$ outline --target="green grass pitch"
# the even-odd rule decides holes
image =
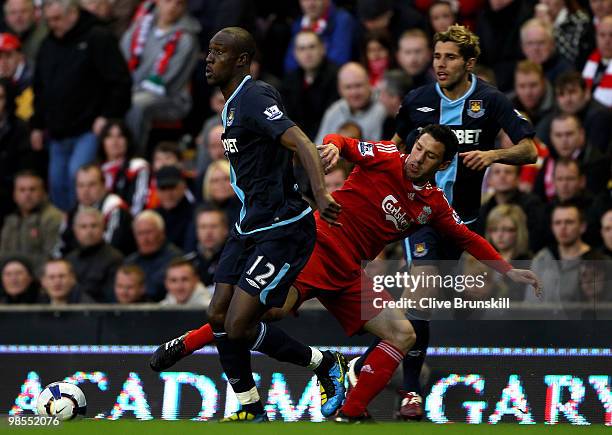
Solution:
[[[145,422],[134,420],[110,421],[83,420],[61,424],[59,427],[0,427],[0,432],[18,432],[30,434],[41,434],[108,435],[112,434],[181,435],[200,434],[211,435],[233,435],[237,433],[244,435],[310,435],[320,431],[326,435],[367,435],[376,434],[393,435],[397,434],[408,435],[442,435],[446,434],[459,435],[570,435],[612,434],[612,428],[601,425],[583,426],[572,426],[567,424],[551,425],[538,424],[534,425],[502,424],[493,426],[484,424],[480,425],[456,424],[437,425],[429,423],[376,423],[364,425],[340,425],[333,423],[314,423],[302,422],[294,423],[274,422],[267,424],[250,424],[246,423],[220,424],[214,421],[209,422],[177,421],[151,421]]]

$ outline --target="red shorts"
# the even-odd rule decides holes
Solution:
[[[339,322],[347,335],[351,336],[361,332],[365,324],[381,312],[382,301],[393,300],[392,296],[385,291],[379,292],[374,292],[372,282],[357,264],[357,268],[360,272],[355,277],[355,270],[350,273],[337,274],[338,270],[329,264],[334,262],[333,257],[324,253],[318,242],[314,251],[305,267],[298,276],[294,284],[299,294],[299,299],[295,306],[295,312],[304,301],[316,297],[321,303]],[[348,275],[343,278],[341,275]]]

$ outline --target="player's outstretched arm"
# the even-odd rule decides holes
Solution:
[[[539,299],[542,293],[542,286],[537,276],[532,271],[523,269],[514,269],[510,263],[506,262],[490,243],[485,239],[476,233],[472,231],[460,221],[453,209],[445,202],[442,207],[442,211],[438,218],[432,221],[433,226],[443,234],[445,234],[459,246],[485,265],[491,267],[515,282],[532,285],[536,295]]]
[[[372,167],[378,165],[384,164],[395,159],[399,154],[398,149],[392,141],[360,141],[356,139],[336,134],[329,134],[324,137],[322,145],[317,146],[324,166],[327,170],[335,166],[340,156],[346,160],[363,167]]]
[[[312,191],[321,217],[326,221],[331,224],[339,225],[337,221],[341,208],[340,206],[327,191],[325,187],[323,168],[316,147],[308,138],[299,127],[294,126],[287,129],[280,138],[282,145],[297,153],[300,160],[306,171],[311,184]]]
[[[459,157],[463,159],[463,163],[470,169],[475,170],[482,170],[494,163],[501,163],[513,165],[518,165],[531,164],[537,162],[537,150],[535,144],[531,138],[524,138],[517,144],[509,148],[483,151],[479,150],[459,153]]]
[[[541,282],[535,273],[529,270],[523,269],[512,269],[506,273],[506,276],[514,282],[518,283],[527,284],[533,286],[536,297],[540,298],[542,295],[542,286]]]

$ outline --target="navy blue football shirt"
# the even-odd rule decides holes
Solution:
[[[471,87],[463,96],[455,100],[451,100],[444,95],[438,83],[429,84],[410,91],[404,99],[396,120],[396,132],[410,150],[420,129],[430,124],[442,124],[450,126],[456,134],[459,144],[458,152],[493,149],[495,145],[495,138],[502,127],[515,144],[526,138],[531,138],[536,134],[530,123],[515,110],[509,100],[497,89],[471,74]],[[481,202],[481,186],[485,170],[475,171],[467,168],[457,154],[448,169],[436,173],[436,183],[444,192],[449,201],[465,223],[472,223],[477,217]]]
[[[222,112],[223,129],[222,140],[226,156],[230,163],[230,182],[235,192],[243,204],[238,221],[234,226],[238,234],[245,235],[255,234],[292,223],[309,214],[312,210],[302,198],[293,173],[293,152],[280,144],[280,136],[289,128],[295,125],[285,114],[285,109],[278,91],[264,82],[252,80],[251,76],[247,75],[226,102]]]

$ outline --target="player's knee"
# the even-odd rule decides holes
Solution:
[[[224,329],[227,334],[227,338],[230,340],[244,340],[248,338],[247,329],[244,325],[239,322],[233,322],[226,319],[224,326]]]
[[[213,331],[222,331],[224,327],[225,321],[225,312],[219,309],[213,304],[209,305],[207,312],[208,320],[210,324]]]
[[[390,340],[392,344],[404,352],[406,352],[411,349],[414,344],[416,340],[416,334],[409,320],[395,322],[391,331],[391,335]]]

